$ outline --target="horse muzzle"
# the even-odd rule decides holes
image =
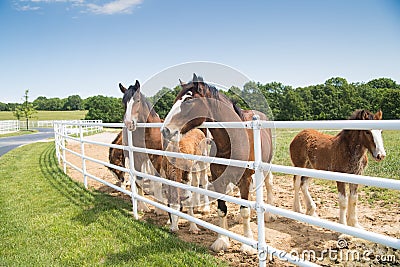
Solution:
[[[134,131],[136,130],[137,122],[138,121],[132,120],[130,121],[124,121],[124,122],[126,126],[129,131]]]
[[[172,141],[178,141],[179,137],[179,132],[180,131],[176,130],[172,132],[171,131],[169,128],[165,127],[164,126],[161,130],[162,135],[164,142],[164,144],[167,144]],[[165,145],[164,147],[166,147]]]
[[[384,150],[383,152],[379,152],[373,153],[373,157],[377,162],[378,160],[378,162],[383,160],[386,156],[386,152]]]

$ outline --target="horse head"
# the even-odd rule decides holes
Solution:
[[[362,145],[368,149],[368,150],[376,161],[382,161],[386,156],[386,154],[383,142],[382,134],[382,130],[378,129],[373,130],[364,130],[360,131],[361,133],[360,137]],[[369,120],[382,120],[382,111],[380,110],[374,114],[366,110],[359,110],[354,113],[350,119]]]
[[[200,125],[209,118],[209,109],[207,103],[207,98],[210,97],[210,93],[209,86],[205,83],[201,77],[197,77],[196,74],[193,74],[193,79],[190,83],[185,83],[180,80],[180,82],[182,89],[175,99],[175,103],[166,117],[163,126],[161,130],[164,140],[171,141],[176,141],[180,139],[181,135]]]
[[[127,90],[120,82],[119,85],[120,89],[123,94],[122,102],[125,108],[124,121],[124,123],[128,130],[133,131],[137,130],[136,129],[136,124],[137,124],[140,111],[141,94],[140,91],[140,84],[138,80],[137,79],[135,85],[131,85]]]

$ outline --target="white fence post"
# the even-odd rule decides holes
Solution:
[[[254,166],[255,174],[256,198],[256,202],[258,238],[258,251],[259,267],[266,267],[267,254],[265,238],[265,226],[264,215],[265,211],[262,205],[264,202],[263,192],[264,174],[263,170],[260,167],[261,161],[262,163],[261,138],[260,134],[261,126],[259,121],[260,117],[257,115],[253,115],[252,127],[254,139]]]
[[[124,130],[127,134],[129,150],[129,174],[130,178],[131,188],[132,196],[131,194],[133,210],[133,215],[136,220],[139,218],[138,215],[137,206],[137,199],[136,176],[137,174],[134,163],[134,156],[132,148],[133,148],[132,137],[132,132],[125,127],[124,126],[123,132]]]
[[[67,165],[66,160],[66,156],[65,149],[66,145],[65,136],[67,133],[66,125],[63,123],[61,124],[62,130],[62,147],[63,163],[63,170],[66,175],[67,172],[66,167]]]
[[[79,129],[80,137],[81,153],[84,157],[85,155],[85,146],[83,141],[84,135],[84,133],[82,125],[82,121],[79,121]],[[83,156],[82,158],[82,168],[84,179],[84,185],[87,190],[88,187],[87,177],[86,166],[86,160]]]

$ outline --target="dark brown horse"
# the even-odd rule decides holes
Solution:
[[[168,140],[176,141],[183,134],[205,122],[241,122],[253,118],[248,114],[252,111],[244,112],[229,99],[214,87],[204,82],[202,78],[198,78],[194,73],[192,81],[186,84],[181,82],[182,89],[178,95],[175,103],[165,120],[162,130],[163,137]],[[209,128],[216,146],[216,157],[248,161],[254,160],[253,134],[251,130],[246,129],[216,128]],[[230,166],[216,164],[212,163],[210,166],[211,174],[211,187],[217,192],[225,194],[228,183],[236,184],[239,187],[241,198],[248,200],[249,196],[249,188],[252,178],[253,170]],[[261,130],[262,141],[262,158],[264,162],[270,162],[272,155],[272,138],[270,130]],[[246,207],[241,207],[240,212],[243,222],[244,236],[252,238],[253,234],[250,228],[250,209]],[[220,227],[227,229],[227,207],[224,200],[218,198],[218,213]],[[215,251],[226,250],[230,245],[229,238],[220,234],[211,247]],[[272,178],[271,174],[267,180],[267,185],[268,203],[272,205]],[[249,246],[243,245],[241,249],[245,251],[254,252]],[[268,119],[264,114],[257,112],[263,120]],[[265,219],[272,219],[273,215],[268,215]]]
[[[125,158],[123,150],[111,147],[109,149],[109,162],[114,165],[122,167],[125,167]],[[124,172],[110,167],[107,168],[115,175],[115,176],[118,180],[118,186],[121,186],[124,182],[125,181]],[[112,142],[112,144],[122,145],[122,131],[121,131]]]
[[[382,130],[343,130],[335,136],[321,133],[315,130],[307,129],[299,133],[293,140],[290,145],[290,156],[295,167],[309,168],[361,175],[368,162],[367,151],[369,151],[375,160],[379,161],[383,160],[386,155],[381,134]],[[349,184],[350,193],[348,198],[346,191],[346,183],[337,181],[337,183],[340,213],[339,222],[346,225],[360,227],[357,217],[357,184]],[[301,211],[299,195],[299,190],[302,190],[306,204],[306,214],[316,216],[315,210],[316,206],[312,199],[308,190],[309,178],[304,176],[294,175],[294,202],[293,209],[297,212]],[[350,120],[382,120],[382,112],[378,111],[375,115],[365,110],[357,110],[351,115]]]
[[[119,86],[122,93],[124,94],[122,100],[125,108],[124,123],[126,127],[123,131],[123,144],[126,145],[128,144],[127,130],[132,131],[132,140],[133,146],[152,149],[162,150],[161,135],[159,128],[137,128],[136,123],[158,123],[162,122],[158,115],[146,98],[140,91],[140,83],[136,80],[135,86],[130,85],[127,90],[120,82]],[[155,175],[159,176],[160,170],[161,168],[162,156],[143,153],[133,152],[134,156],[134,166],[135,170],[140,171],[143,164],[150,160],[157,173]],[[162,201],[161,185],[159,185],[154,193],[155,198],[160,201]],[[125,150],[125,157],[128,157],[128,154]],[[124,160],[127,164],[130,161]]]

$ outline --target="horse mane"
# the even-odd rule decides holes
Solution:
[[[124,95],[122,101],[126,107],[126,104],[134,95],[137,91],[138,88],[133,85],[130,85],[128,89]],[[148,108],[152,117],[159,117],[155,110],[154,111],[154,107],[142,93],[140,91],[140,101],[144,103]]]
[[[365,109],[361,109],[363,110],[358,110],[354,111],[350,117],[349,116],[349,120],[366,120],[364,119],[373,120],[374,118],[374,114]]]
[[[349,120],[365,120],[365,119],[369,120],[373,120],[374,118],[374,114],[365,109],[361,109],[359,110],[355,110],[348,119]],[[344,138],[348,138],[350,134],[354,133],[359,130],[343,129],[345,130],[340,131],[337,136],[340,136]],[[366,115],[367,117],[367,118],[365,117]]]
[[[154,110],[154,105],[152,105],[148,99],[141,93],[140,94],[141,100],[148,108],[150,112],[150,115],[153,117],[159,117],[158,113]]]
[[[192,89],[192,86],[189,86],[189,84],[200,83],[200,82],[204,84],[207,89],[208,87],[209,93],[210,91],[211,98],[218,100],[222,99],[231,103],[234,110],[241,119],[242,120],[244,120],[244,115],[241,108],[231,99],[225,95],[224,94],[220,94],[218,89],[216,87],[205,82],[201,76],[196,77],[198,80],[194,82],[192,81],[185,85],[183,85],[183,90],[181,90],[178,94],[176,98],[175,102]]]

